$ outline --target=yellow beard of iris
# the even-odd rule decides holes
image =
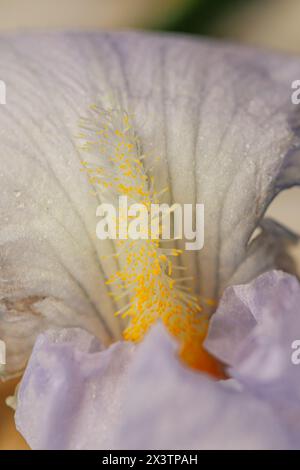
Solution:
[[[221,370],[220,366],[202,347],[207,331],[208,317],[203,311],[197,297],[191,294],[190,289],[183,284],[189,279],[185,277],[172,277],[174,272],[186,269],[172,262],[173,258],[177,261],[181,251],[176,249],[166,249],[161,247],[160,240],[146,239],[135,240],[125,239],[117,242],[118,250],[113,256],[121,259],[121,269],[113,274],[106,283],[114,286],[119,293],[113,295],[116,301],[125,296],[129,299],[129,303],[114,314],[129,318],[129,323],[123,334],[126,340],[140,341],[155,322],[160,319],[168,330],[179,342],[181,359],[191,367],[220,376]],[[128,113],[119,109],[104,110],[94,105],[91,109],[92,117],[81,121],[82,131],[78,138],[85,140],[81,149],[100,156],[100,162],[92,166],[86,162],[82,162],[92,184],[108,195],[111,200],[126,195],[129,201],[142,204],[150,210],[151,204],[158,204],[160,195],[165,191],[156,192],[153,179],[146,172],[144,164],[145,155],[142,155],[140,143],[132,127]]]

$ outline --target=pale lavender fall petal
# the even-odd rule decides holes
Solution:
[[[126,405],[122,419],[118,442],[118,447],[122,449],[265,449],[285,448],[289,446],[285,429],[267,403],[261,401],[245,391],[241,391],[231,383],[215,381],[203,374],[188,369],[177,359],[175,344],[163,327],[157,325],[148,335],[140,347],[128,372],[130,385],[125,396]]]
[[[20,388],[16,420],[18,428],[34,449],[64,448],[69,449],[111,449],[116,448],[131,449],[202,449],[223,448],[227,449],[286,448],[289,444],[285,430],[268,404],[226,383],[213,381],[206,376],[188,369],[177,360],[175,343],[159,324],[151,330],[144,341],[135,348],[130,343],[119,343],[106,351],[98,352],[78,351],[82,332],[76,333],[70,343],[55,339],[69,333],[47,333],[39,337]]]
[[[114,448],[114,433],[119,421],[120,410],[123,403],[123,392],[127,368],[134,350],[134,344],[124,342],[116,343],[106,350],[101,351],[100,345],[95,338],[85,331],[80,329],[64,329],[60,330],[49,330],[38,338],[19,390],[16,417],[16,426],[33,449],[61,449]]]
[[[290,102],[290,84],[300,70],[300,59],[219,43],[166,35],[127,33],[61,33],[55,34],[4,36],[0,37],[0,59],[1,79],[7,83],[7,105],[0,110],[1,144],[0,265],[0,335],[7,343],[7,375],[19,373],[25,365],[37,334],[52,326],[79,326],[96,334],[104,344],[120,338],[124,323],[112,314],[125,304],[123,299],[114,304],[104,280],[118,267],[101,259],[102,254],[114,249],[110,241],[98,242],[95,232],[95,211],[98,201],[90,195],[87,179],[80,171],[82,154],[78,151],[76,139],[79,117],[85,115],[90,104],[95,102],[104,107],[111,106],[111,95],[123,108],[134,114],[134,128],[141,140],[143,150],[151,156],[161,156],[160,164],[153,170],[159,188],[170,187],[168,202],[205,204],[205,247],[199,253],[182,253],[181,261],[187,268],[187,274],[194,276],[194,288],[207,297],[219,297],[226,285],[248,281],[258,274],[275,266],[288,266],[283,247],[294,240],[285,234],[266,227],[262,236],[248,243],[269,202],[280,189],[299,182],[299,159],[298,110]]]
[[[212,320],[206,344],[207,349],[218,356],[221,360],[230,365],[229,374],[233,377],[246,389],[254,395],[267,401],[276,411],[289,430],[294,447],[300,448],[300,366],[292,362],[292,356],[295,350],[291,347],[295,340],[300,340],[300,284],[296,278],[282,272],[274,271],[262,275],[248,285],[232,287],[226,290],[218,310]]]
[[[282,299],[282,302],[294,302],[294,296],[298,293],[299,285],[296,278],[280,271],[270,271],[260,276],[248,284],[231,286],[226,289],[222,297],[217,310],[211,319],[208,334],[205,343],[206,349],[226,364],[233,366],[240,360],[240,350],[246,339],[257,325],[261,322],[268,311],[272,311],[275,316],[281,306],[278,302],[278,296],[287,296],[287,299]],[[280,313],[284,316],[284,310]]]

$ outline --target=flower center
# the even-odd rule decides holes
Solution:
[[[221,375],[220,365],[204,349],[202,345],[206,335],[209,318],[200,304],[200,299],[194,295],[186,284],[189,279],[184,273],[185,267],[179,265],[178,261],[181,251],[175,248],[164,248],[159,236],[155,239],[143,237],[139,239],[123,239],[119,236],[122,229],[119,222],[117,229],[117,251],[113,254],[118,260],[120,269],[107,279],[107,284],[114,287],[113,297],[118,300],[124,297],[128,298],[128,303],[114,314],[130,319],[123,335],[126,340],[140,341],[155,322],[160,320],[178,341],[180,346],[180,356],[184,362],[190,366],[217,376]],[[150,212],[151,204],[158,204],[160,196],[165,190],[156,192],[154,178],[146,172],[144,162],[147,156],[142,154],[141,145],[131,123],[130,116],[125,111],[117,109],[104,110],[95,105],[91,107],[91,117],[80,122],[83,129],[79,137],[85,141],[81,149],[99,156],[100,160],[93,165],[84,161],[83,165],[88,174],[90,182],[97,187],[103,197],[115,202],[119,196],[126,196],[129,202],[142,204]]]

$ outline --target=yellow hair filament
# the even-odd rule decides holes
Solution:
[[[185,284],[187,277],[177,275],[185,269],[177,264],[181,250],[162,248],[160,238],[154,239],[117,239],[118,252],[114,254],[122,267],[107,280],[107,284],[115,286],[118,294],[114,294],[115,300],[125,297],[130,300],[125,307],[115,313],[129,319],[128,325],[123,334],[126,340],[140,341],[152,325],[160,319],[172,335],[179,340],[181,358],[190,366],[215,374],[219,374],[219,368],[213,358],[203,349],[202,344],[207,331],[208,319],[200,306],[198,298],[192,294]],[[121,109],[110,109],[106,110],[94,105],[91,109],[91,116],[81,121],[82,131],[79,136],[84,142],[82,148],[89,153],[98,156],[98,161],[93,165],[86,162],[82,162],[92,185],[99,187],[101,193],[111,201],[116,201],[118,197],[126,195],[130,204],[136,203],[143,204],[150,212],[151,204],[159,204],[159,198],[163,191],[156,192],[153,177],[147,173],[145,162],[147,156],[143,155],[140,142],[133,128],[130,115]]]

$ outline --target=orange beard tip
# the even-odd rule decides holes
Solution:
[[[201,342],[197,343],[191,341],[187,341],[182,344],[180,349],[179,356],[182,361],[191,368],[196,370],[200,372],[204,372],[217,379],[225,379],[226,377],[222,364],[208,352],[204,348]]]

